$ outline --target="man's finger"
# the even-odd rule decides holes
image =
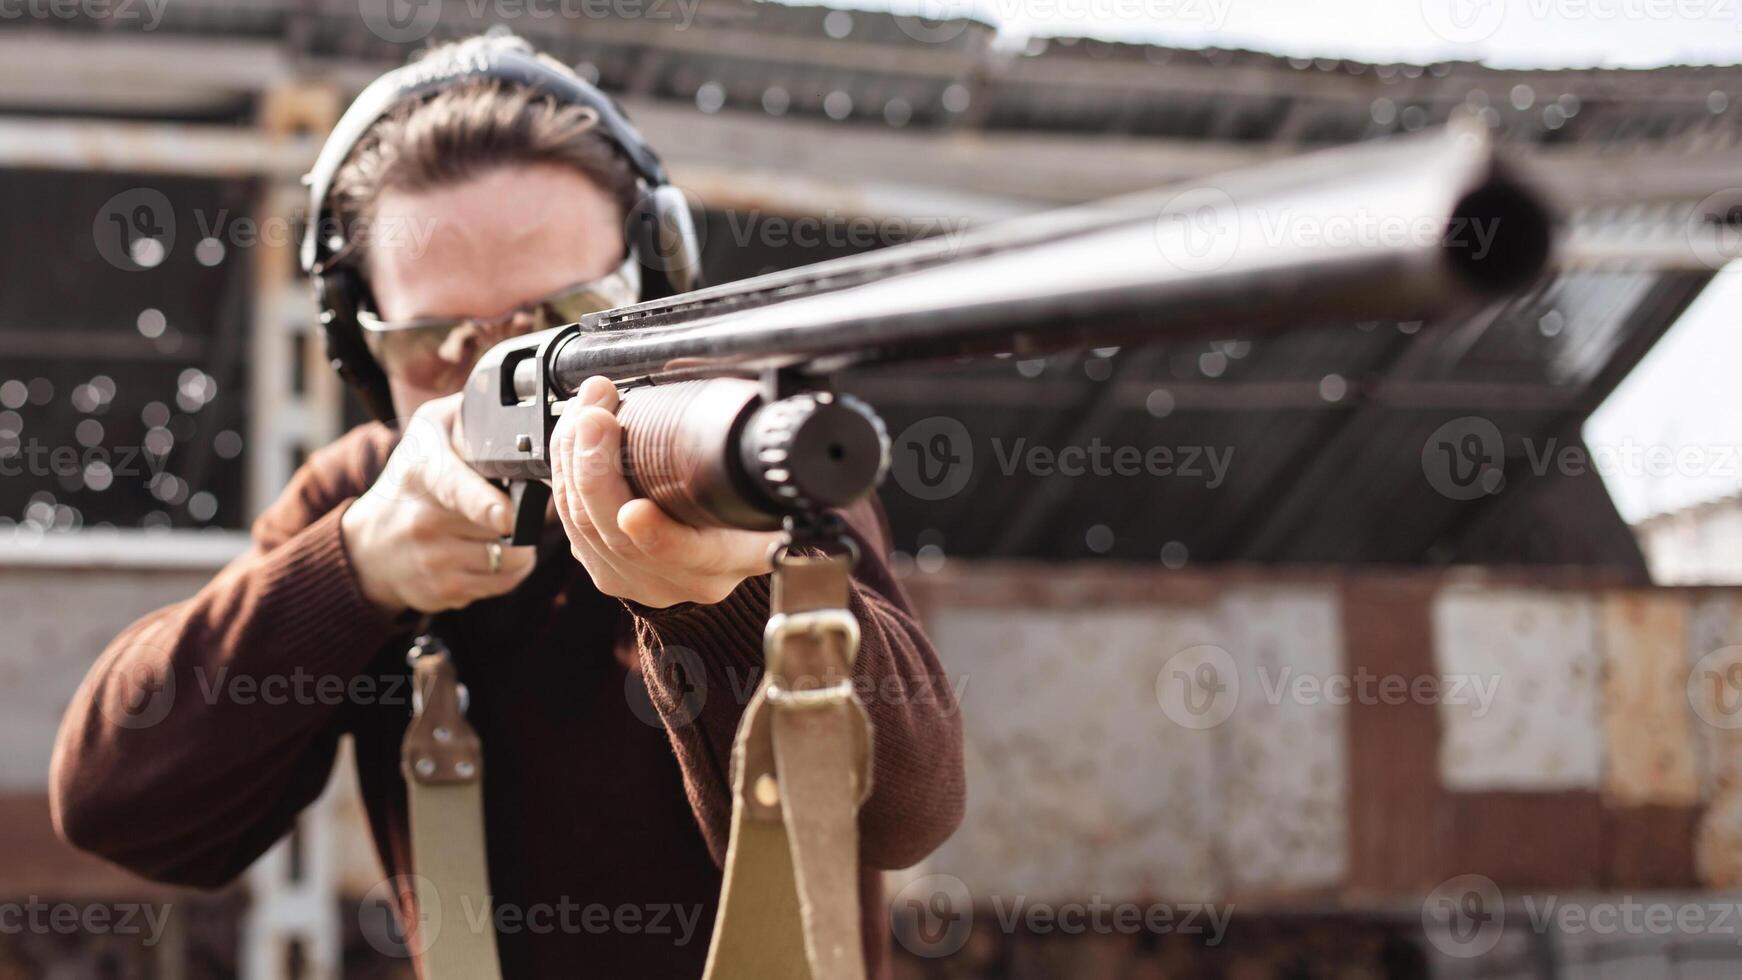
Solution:
[[[588,521],[606,547],[616,551],[634,553],[634,544],[618,525],[616,517],[618,510],[633,497],[620,466],[621,429],[614,415],[601,405],[580,405],[564,413],[573,416],[576,455],[571,457],[574,481]]]
[[[586,448],[579,440],[578,425],[589,407],[598,407],[614,415],[618,402],[616,387],[602,376],[592,376],[585,380],[565,405],[551,436],[551,454],[553,495],[566,530],[573,536],[577,533],[594,534],[591,521],[578,494],[568,491],[578,491],[581,477],[587,462],[581,455]]]
[[[457,421],[461,396],[457,394],[429,401],[413,416],[395,457],[402,451],[412,451],[415,455],[405,476],[406,482],[420,486],[439,505],[477,525],[505,535],[511,531],[512,518],[507,494],[491,484],[462,461],[452,445],[452,430]],[[415,446],[406,444],[415,437]]]
[[[554,428],[551,439],[551,454],[553,502],[565,530],[572,540],[584,536],[592,536],[594,532],[578,493],[578,471],[582,463],[578,457],[576,426],[581,409],[579,400],[571,400]]]
[[[618,526],[634,541],[638,549],[650,559],[662,565],[693,556],[696,543],[696,530],[674,520],[649,499],[637,498],[626,502],[617,513]]]
[[[455,460],[455,465],[447,466],[431,481],[428,489],[433,499],[446,509],[465,518],[472,523],[500,534],[509,534],[512,530],[512,518],[507,494],[471,469]]]
[[[576,402],[585,405],[595,405],[615,414],[619,404],[619,394],[615,385],[602,375],[594,375],[584,381],[576,393]]]
[[[528,546],[524,547],[503,547],[500,569],[496,574],[517,583],[522,580],[532,571],[536,564],[536,548]]]
[[[532,547],[517,547],[501,546],[500,563],[496,572],[492,572],[490,557],[493,551],[492,545],[499,544],[493,534],[488,540],[472,540],[456,539],[443,542],[435,546],[432,561],[444,571],[483,575],[488,574],[513,575],[531,568],[536,563],[536,549]]]
[[[660,565],[699,575],[735,574],[742,576],[761,574],[769,570],[768,551],[780,538],[780,532],[757,532],[723,528],[698,529],[682,524],[663,512],[652,501],[638,498],[626,503],[617,514],[619,525],[644,555]]]
[[[605,577],[618,576],[621,572],[593,526],[579,495],[575,471],[578,465],[575,449],[575,417],[565,410],[565,415],[559,421],[552,439],[553,503],[560,522],[571,546],[571,553],[602,588]]]

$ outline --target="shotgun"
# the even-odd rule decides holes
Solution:
[[[833,388],[830,377],[843,368],[1009,353],[1026,357],[1077,347],[1253,337],[1330,321],[1445,318],[1531,285],[1549,264],[1553,220],[1537,195],[1506,172],[1479,120],[1459,117],[1439,131],[1339,148],[976,230],[954,240],[924,240],[589,315],[575,323],[506,340],[484,353],[468,379],[461,409],[460,455],[481,474],[508,487],[517,517],[511,543],[531,544],[543,523],[550,471],[547,447],[564,402],[593,374],[611,379],[621,390],[622,466],[633,490],[688,525],[765,529],[801,527],[874,491],[888,467],[888,439],[871,407]]]

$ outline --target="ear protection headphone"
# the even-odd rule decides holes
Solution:
[[[336,124],[305,181],[311,194],[310,221],[299,253],[303,270],[314,279],[329,360],[374,416],[392,425],[395,415],[385,373],[367,349],[356,312],[369,300],[368,287],[356,266],[344,258],[347,243],[329,199],[333,181],[354,148],[372,126],[400,105],[421,100],[466,82],[486,79],[529,88],[562,104],[584,106],[597,114],[600,132],[622,153],[641,183],[641,199],[627,222],[629,249],[642,267],[642,302],[693,289],[700,285],[700,249],[686,198],[668,182],[663,165],[612,99],[554,59],[536,54],[526,41],[511,35],[488,35],[469,39],[385,74],[365,88]]]

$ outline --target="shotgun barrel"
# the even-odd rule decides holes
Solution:
[[[828,376],[842,368],[1005,353],[1029,356],[1080,346],[1132,345],[1197,338],[1246,338],[1329,321],[1439,318],[1527,286],[1550,259],[1552,220],[1536,195],[1506,172],[1478,119],[1460,118],[1438,132],[1345,147],[981,229],[957,238],[922,241],[591,315],[574,324],[506,341],[484,354],[468,382],[463,409],[463,453],[479,471],[525,494],[527,482],[549,479],[547,439],[560,405],[590,376],[603,375],[623,389],[624,467],[633,487],[688,524],[775,528],[783,517],[845,505],[871,491],[886,467],[887,440],[868,406],[828,390]]]

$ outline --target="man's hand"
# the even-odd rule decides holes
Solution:
[[[499,535],[511,531],[512,517],[507,496],[466,465],[455,453],[452,438],[461,396],[455,395],[426,402],[405,425],[404,434],[377,482],[347,510],[341,520],[341,532],[364,594],[392,615],[410,609],[429,613],[463,607],[477,600],[508,593],[528,576],[535,564],[535,548],[501,548],[499,569],[490,570]]]
[[[551,449],[553,500],[574,554],[602,592],[659,609],[687,601],[709,605],[725,599],[744,579],[770,571],[769,550],[780,534],[717,528],[696,529],[676,522],[646,498],[634,498],[621,469],[621,429],[614,413],[619,403],[616,388],[606,378],[589,377],[566,408],[553,433]]]

